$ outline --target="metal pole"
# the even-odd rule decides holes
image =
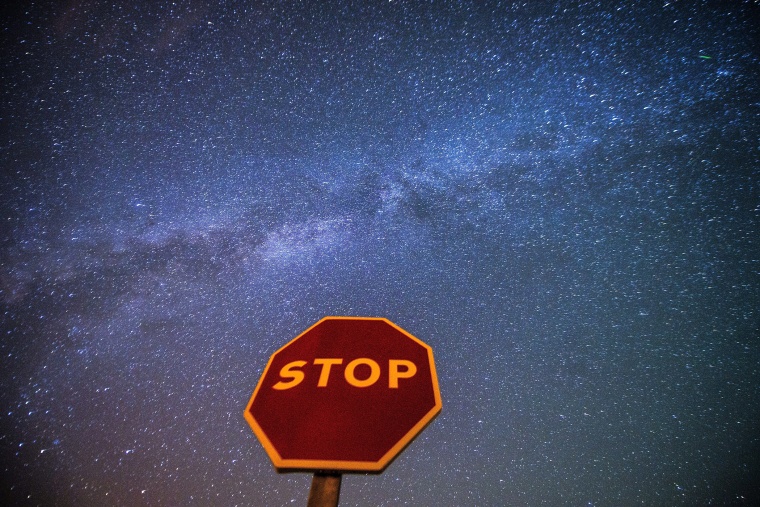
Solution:
[[[341,474],[334,472],[316,472],[314,474],[308,499],[307,507],[338,507],[341,482]]]

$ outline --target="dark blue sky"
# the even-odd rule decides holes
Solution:
[[[32,2],[5,12],[1,20],[0,257],[0,451],[2,495],[13,505],[283,505],[306,503],[309,474],[277,474],[241,414],[271,353],[325,315],[385,316],[434,348],[444,407],[438,417],[381,476],[346,475],[340,505],[754,505],[758,500],[760,441],[760,265],[759,7],[754,2],[391,2],[355,2],[168,3]]]

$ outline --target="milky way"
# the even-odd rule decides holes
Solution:
[[[760,56],[758,52],[760,9],[756,2],[394,2],[276,3],[133,2],[127,5],[29,2],[2,17],[1,203],[0,482],[7,505],[305,505],[309,474],[277,474],[241,414],[271,353],[325,315],[385,316],[433,347],[441,384],[443,412],[381,475],[346,475],[340,505],[754,505],[760,497],[760,247]]]

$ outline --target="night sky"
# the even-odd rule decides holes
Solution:
[[[760,4],[751,1],[531,2],[256,2],[30,2],[4,11],[0,20],[0,410],[0,503],[7,505],[256,505],[306,505],[310,474],[277,474],[242,413],[273,351],[328,314],[386,317],[433,347],[441,388],[443,412],[381,475],[346,475],[340,505],[497,506],[759,505],[760,471]]]

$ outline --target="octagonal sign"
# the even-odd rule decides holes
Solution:
[[[325,317],[274,353],[271,357],[244,412],[245,417],[278,470],[322,470],[379,472],[383,470],[440,411],[442,406],[432,350],[429,346],[386,319],[359,317]]]

